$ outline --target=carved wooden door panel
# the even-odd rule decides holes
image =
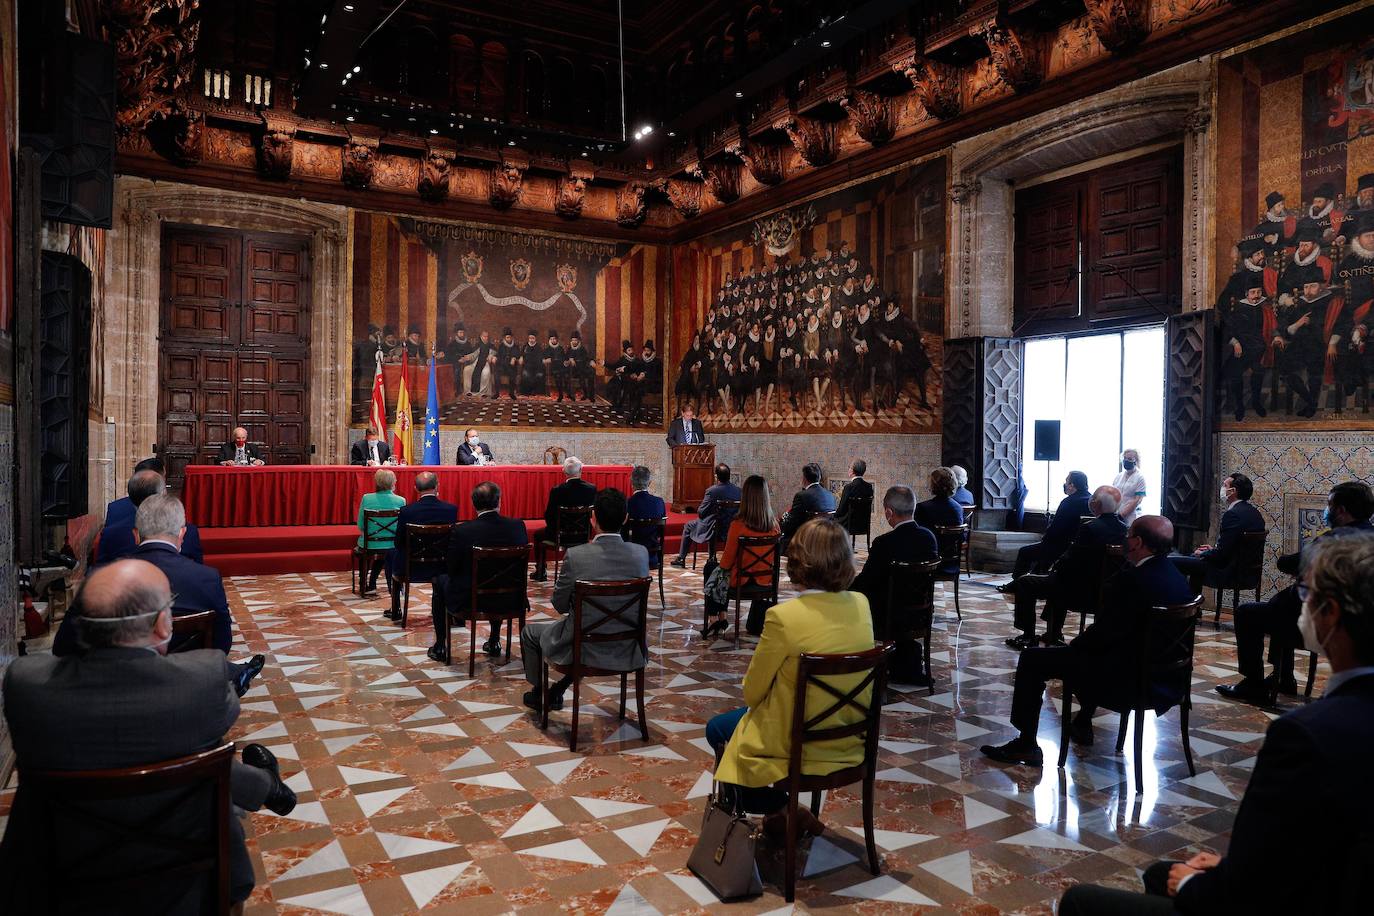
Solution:
[[[1060,182],[1023,192],[1017,199],[1015,261],[1016,265],[1015,304],[1018,325],[1028,321],[1077,318],[1080,313],[1082,275],[1080,271],[1080,240],[1085,182],[1078,181]]]
[[[1147,316],[1176,311],[1181,287],[1180,246],[1181,221],[1175,207],[1182,192],[1175,187],[1181,171],[1175,154],[1150,157],[1093,173],[1088,208],[1087,260],[1094,268],[1087,279],[1095,319]]]

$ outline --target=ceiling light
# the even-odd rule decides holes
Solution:
[[[581,157],[585,158],[588,157],[588,153],[584,150],[581,154]]]
[[[824,40],[819,44],[823,48],[830,48],[832,44],[830,40]]]
[[[327,70],[329,66],[327,62],[322,61],[320,65],[320,69],[325,70]]]
[[[359,73],[361,70],[361,66],[359,65],[355,65],[352,70],[352,73]]]
[[[346,118],[347,121],[352,122],[355,120],[354,116],[350,115],[349,114]]]
[[[667,135],[667,136],[671,138],[676,137],[676,132],[674,131],[669,131]]]
[[[744,95],[743,91],[736,91],[734,96],[738,99],[743,99]]]
[[[516,143],[515,140],[508,140],[507,145],[513,147],[517,144]]]
[[[345,4],[342,9],[347,12],[351,12],[354,11],[354,5],[350,4]]]
[[[650,125],[642,125],[636,132],[636,137],[647,136],[653,132],[653,127]]]
[[[433,135],[438,134],[439,132],[436,128],[431,128],[429,132]]]

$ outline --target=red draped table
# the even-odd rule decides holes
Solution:
[[[186,466],[182,495],[188,521],[202,527],[302,526],[356,524],[361,495],[373,491],[376,468],[326,465],[298,465],[251,467],[195,466]],[[416,497],[413,480],[421,471],[430,470],[439,475],[439,497],[458,506],[460,520],[476,516],[470,500],[471,489],[483,481],[492,481],[502,489],[501,514],[522,519],[542,518],[550,489],[565,479],[561,465],[495,465],[484,467],[442,466],[409,466],[392,468],[398,477],[395,492],[412,502]],[[583,470],[583,479],[599,488],[614,487],[629,495],[630,466],[587,466]]]

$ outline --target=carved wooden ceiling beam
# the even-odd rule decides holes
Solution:
[[[928,58],[918,52],[914,52],[892,64],[892,69],[906,77],[910,82],[918,99],[929,115],[937,120],[947,120],[958,116],[962,111],[961,75],[958,68]]]
[[[801,158],[810,165],[817,167],[828,165],[836,159],[838,152],[838,134],[836,122],[826,121],[799,116],[789,116],[778,121],[775,126],[785,131]]]
[[[856,132],[861,138],[872,145],[879,145],[893,138],[896,126],[895,107],[893,100],[885,96],[863,90],[855,89],[840,102]]]
[[[566,219],[575,219],[580,216],[585,202],[586,191],[588,184],[595,176],[595,170],[586,164],[574,162],[569,164],[569,174],[562,176],[557,180],[554,205],[555,214]]]
[[[1148,35],[1150,30],[1149,17],[1150,7],[1149,0],[1084,0],[1090,25],[1104,46],[1114,53],[1126,52],[1140,44]]]
[[[706,189],[722,204],[728,204],[738,199],[741,193],[742,165],[738,158],[721,158],[716,160],[692,164],[687,170],[688,174],[703,181]]]
[[[341,178],[344,185],[354,190],[365,190],[371,185],[378,156],[378,138],[357,135],[350,137],[343,150]]]
[[[457,154],[455,149],[446,145],[430,144],[422,160],[417,182],[416,191],[422,199],[434,203],[442,202],[449,197],[453,165]]]
[[[737,144],[727,148],[727,152],[739,157],[743,161],[755,180],[765,185],[776,185],[782,182],[786,176],[783,149],[780,145],[750,142]]]
[[[995,17],[973,27],[972,33],[986,41],[994,69],[1001,81],[1017,94],[1032,91],[1040,85],[1044,76],[1044,56],[1040,50],[1039,37]]]
[[[500,161],[489,168],[488,177],[488,200],[493,207],[499,210],[506,210],[519,201],[523,192],[523,178],[529,167],[529,158],[523,154],[512,152],[502,156]]]
[[[616,192],[616,210],[615,219],[618,225],[627,228],[635,228],[641,224],[647,212],[646,192],[649,187],[645,182],[633,181],[618,188]]]
[[[154,120],[171,114],[174,96],[179,88],[190,82],[195,66],[195,49],[199,36],[198,0],[159,0],[155,4],[142,0],[108,0],[102,7],[102,24],[105,34],[115,47],[117,99],[120,105],[115,117],[116,130],[123,137],[130,137],[142,131]]]
[[[291,174],[297,123],[296,119],[274,115],[263,115],[262,120],[262,129],[258,139],[257,157],[259,170],[263,177],[274,180],[288,180]]]
[[[669,201],[679,214],[688,219],[696,217],[700,214],[702,205],[702,193],[704,186],[702,182],[689,179],[669,178],[663,184],[663,189]]]

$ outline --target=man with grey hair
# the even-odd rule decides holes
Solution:
[[[596,487],[581,479],[583,464],[579,458],[571,456],[564,459],[562,466],[566,478],[564,482],[551,489],[543,516],[545,526],[535,532],[533,539],[535,546],[534,557],[535,571],[530,577],[532,581],[547,582],[547,552],[558,530],[559,509],[566,507],[587,507],[592,506],[596,495]]]
[[[99,535],[96,562],[102,564],[133,554],[138,542],[134,535],[134,520],[133,515],[146,498],[166,493],[165,480],[161,472],[153,469],[136,470],[126,485],[127,499],[132,508],[127,524],[117,520],[106,524]],[[188,523],[182,541],[181,554],[197,562],[203,562],[203,553],[198,531],[195,525]]]
[[[99,568],[88,576],[78,598],[85,610],[81,626],[88,649],[84,655],[61,657],[39,653],[16,659],[4,674],[4,712],[21,766],[34,769],[80,770],[118,768],[166,761],[218,747],[239,715],[239,700],[229,688],[230,665],[221,651],[203,650],[166,654],[172,631],[172,595],[167,577],[149,562],[130,558]],[[78,799],[39,797],[27,782],[18,790],[0,852],[0,910],[18,914],[56,911],[49,890],[64,879],[56,851],[101,848],[102,868],[112,874],[159,869],[184,857],[161,843],[141,842],[150,813],[168,802],[145,796],[87,806]],[[255,810],[265,807],[282,816],[291,813],[297,801],[293,792],[282,783],[276,758],[263,746],[250,743],[231,767],[231,800],[238,809]],[[169,873],[133,898],[123,892],[118,909],[130,912],[200,912],[194,901],[202,886]],[[210,836],[209,808],[192,795],[166,808],[154,825],[159,836],[198,842]],[[232,819],[230,848],[231,902],[246,900],[255,882],[240,823]],[[89,900],[82,910],[109,909],[110,901]],[[110,822],[129,824],[128,832],[109,829]],[[66,815],[55,818],[52,804],[60,804]]]
[[[416,501],[399,509],[394,545],[387,555],[387,582],[392,583],[405,567],[408,525],[454,525],[458,515],[457,505],[440,500],[437,493],[439,484],[437,474],[427,470],[416,474],[414,484],[417,494]],[[445,567],[441,564],[434,567],[411,566],[409,573],[411,582],[432,582],[436,576],[446,572]],[[400,604],[402,589],[398,583],[392,587],[391,605],[382,615],[388,619],[401,620]]]
[[[232,441],[221,444],[216,459],[219,465],[229,467],[260,466],[265,465],[265,455],[257,445],[248,442],[248,431],[242,427],[236,427],[233,431]]]
[[[621,533],[626,540],[630,540],[629,520],[650,520],[665,519],[667,514],[666,504],[662,498],[649,492],[651,472],[647,466],[637,465],[631,471],[631,494],[628,501],[627,528]],[[636,536],[634,542],[644,547],[649,552],[650,569],[656,569],[661,565],[663,548],[658,527],[642,527],[634,532]]]

